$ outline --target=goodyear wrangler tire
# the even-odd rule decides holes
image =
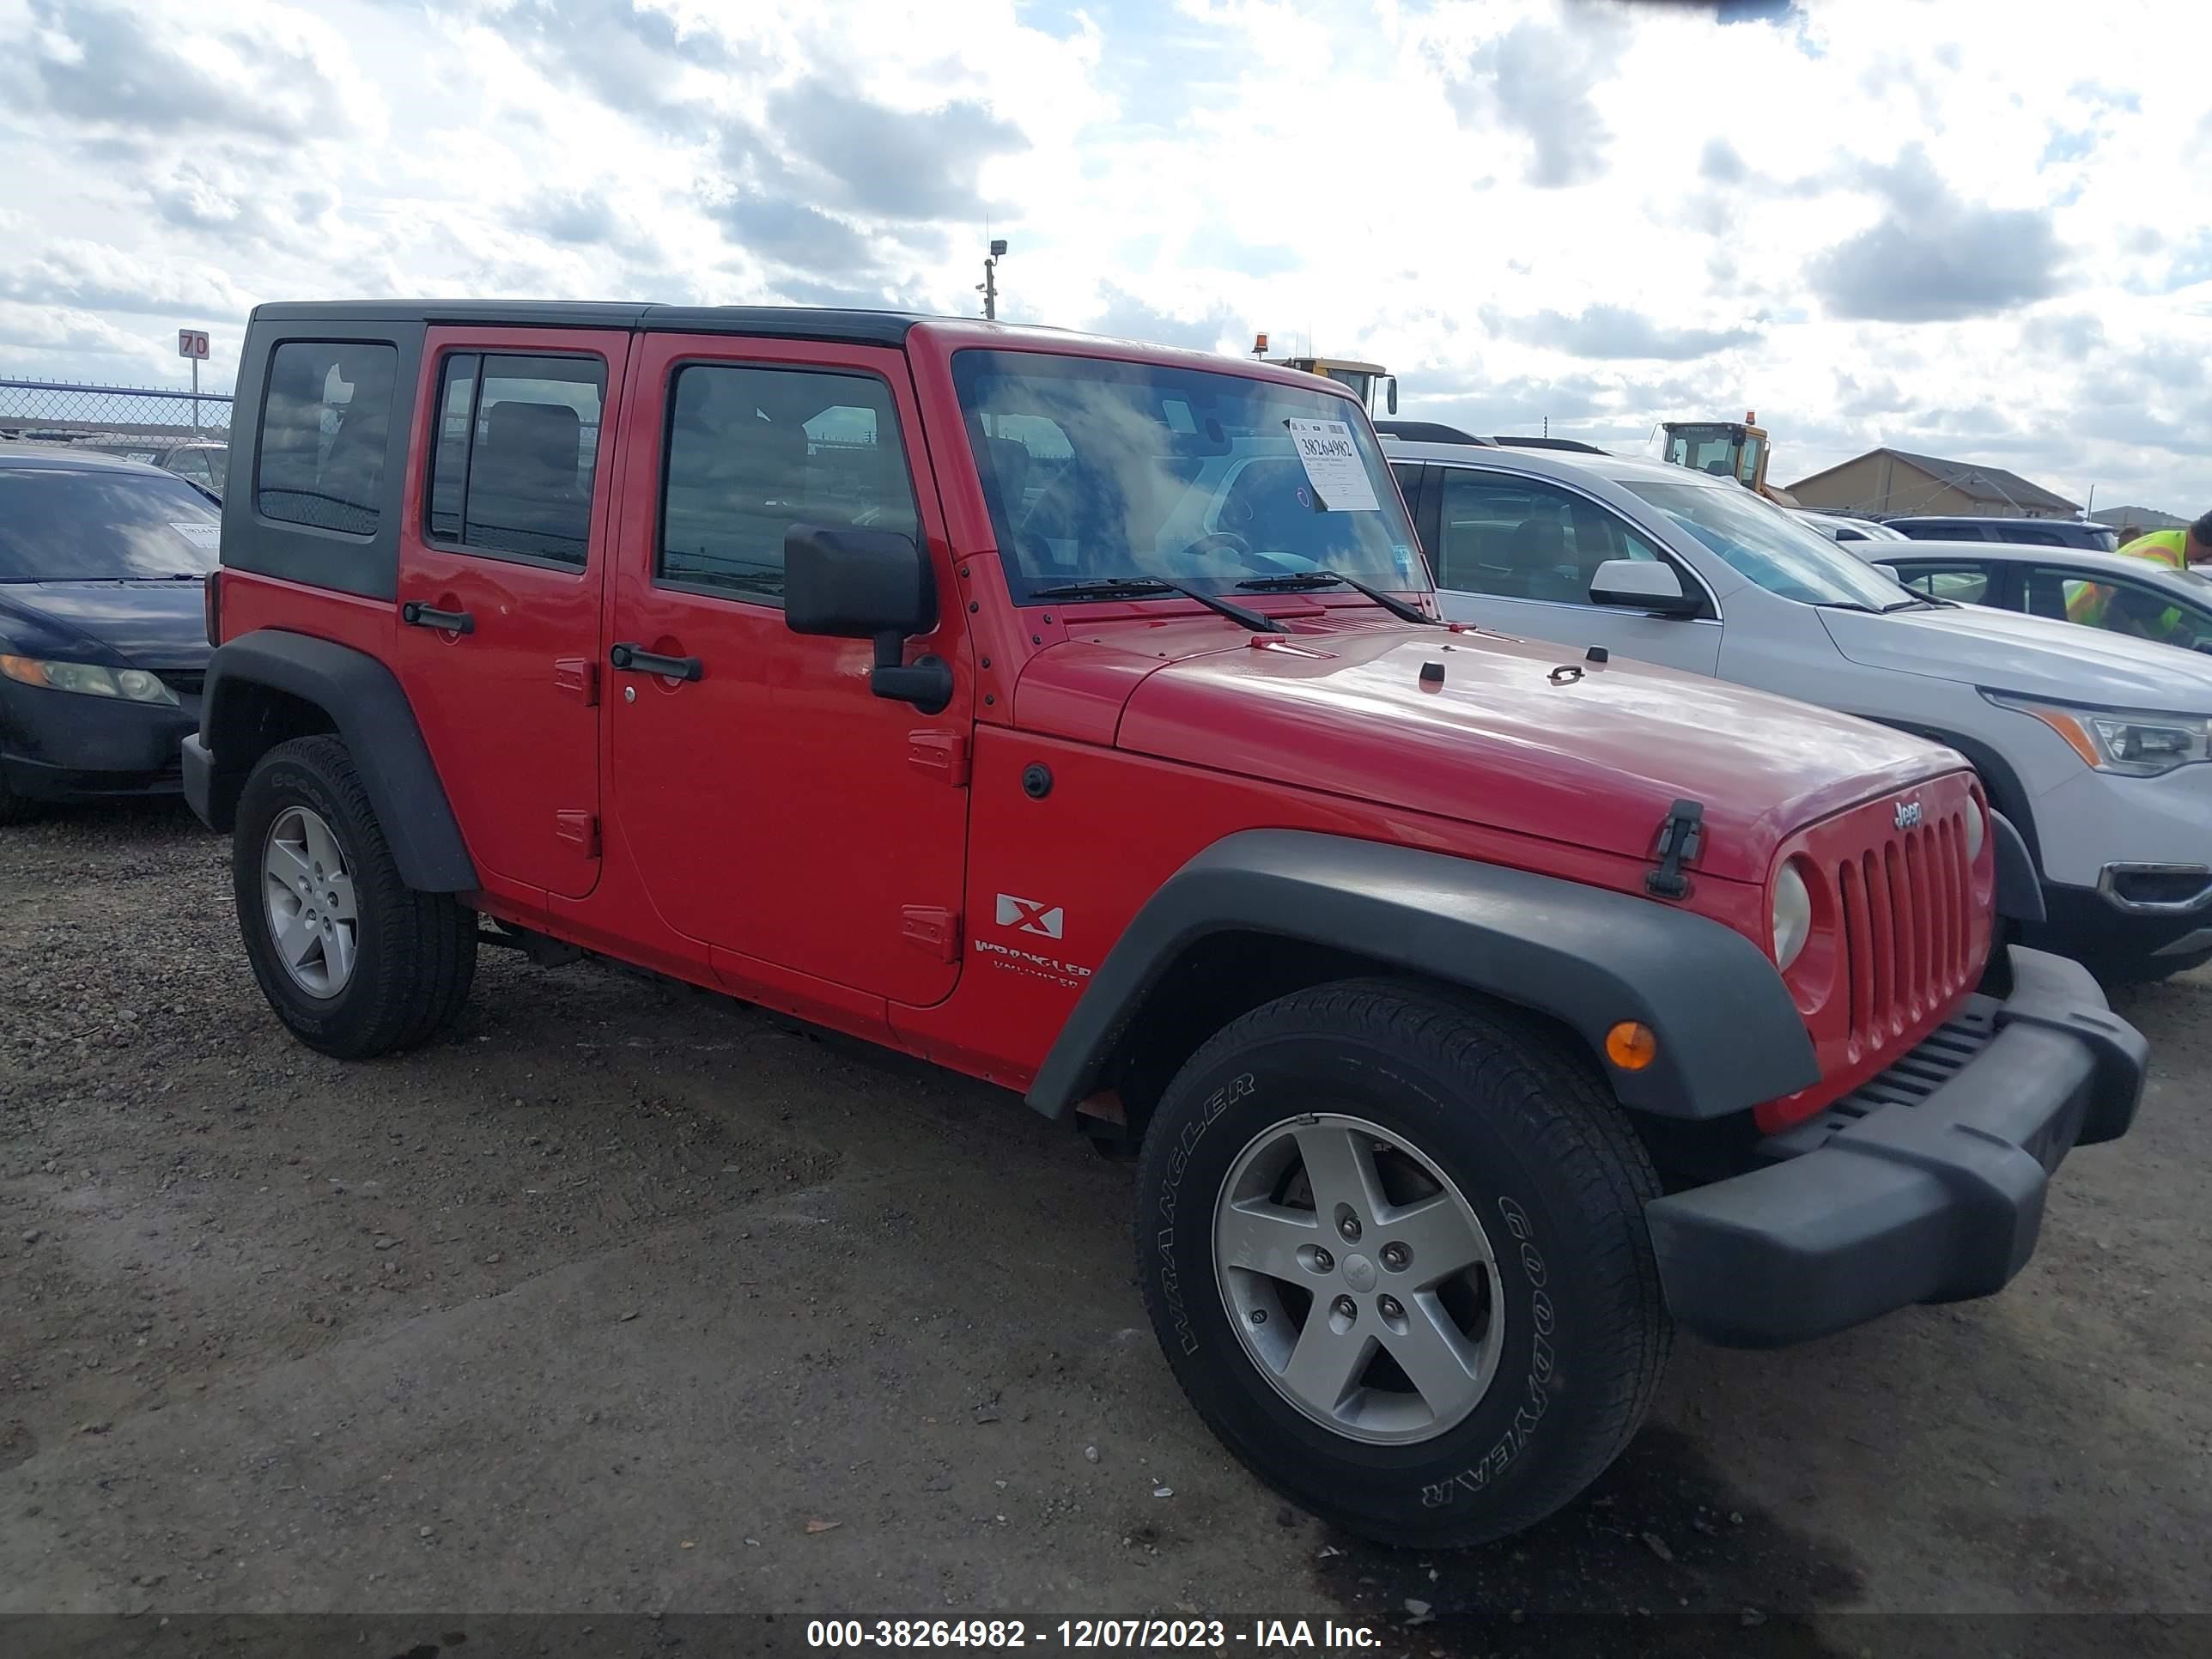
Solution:
[[[1648,1158],[1592,1064],[1541,1026],[1413,984],[1364,980],[1317,987],[1267,1004],[1218,1033],[1179,1073],[1151,1121],[1139,1167],[1138,1268],[1150,1316],[1180,1383],[1206,1422],[1255,1474],[1316,1514],[1378,1542],[1427,1547],[1476,1544],[1529,1527],[1573,1499],[1607,1468],[1636,1431],[1656,1389],[1672,1337],[1642,1209],[1661,1189]]]
[[[271,1007],[301,1042],[339,1059],[362,1059],[418,1048],[450,1025],[465,1004],[477,962],[477,916],[449,894],[420,892],[406,886],[344,744],[334,736],[310,736],[277,744],[258,763],[242,789],[234,831],[233,873],[237,917],[252,972]]]

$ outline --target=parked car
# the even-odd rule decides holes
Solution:
[[[1389,417],[1373,422],[1377,434],[1417,441],[1462,443],[1480,446],[1491,444],[1493,441],[1443,423],[1394,417]]]
[[[221,570],[211,584],[216,651],[186,790],[209,823],[230,833],[245,953],[276,1017],[309,1047],[358,1058],[428,1042],[460,1008],[482,937],[553,957],[591,950],[1023,1089],[1037,1110],[1137,1150],[1138,1278],[1171,1367],[1206,1422],[1259,1474],[1333,1522],[1401,1543],[1467,1543],[1528,1526],[1576,1496],[1627,1442],[1653,1394],[1672,1321],[1723,1341],[1766,1345],[1820,1335],[1910,1303],[1994,1291],[2030,1253],[2048,1170],[2132,1118],[2144,1047],[2073,963],[2010,951],[2011,1002],[1978,992],[2000,892],[2033,895],[2025,852],[1959,757],[1917,738],[1699,678],[1447,629],[1373,430],[1349,391],[1277,367],[1060,333],[869,312],[493,303],[264,306],[246,330]]]
[[[228,446],[222,442],[203,441],[173,446],[156,453],[154,464],[203,488],[219,501],[224,491],[227,479]]]
[[[1546,435],[1520,434],[1495,434],[1491,441],[1499,447],[1553,450],[1601,456],[1608,453],[1599,447],[1580,441]]]
[[[1913,542],[1904,546],[1861,547],[1857,555],[1890,571],[1912,591],[1959,602],[1989,605],[2060,621],[2081,621],[2106,631],[2212,653],[2212,581],[2196,569],[2185,570],[2117,553],[1978,542],[1939,543]]]
[[[2112,527],[2092,521],[1996,516],[1892,516],[1881,521],[1910,539],[1946,541],[1981,540],[2109,551],[2118,547],[2118,532]]]
[[[176,477],[142,464],[71,448],[12,444],[0,449],[0,824],[22,820],[46,802],[173,793],[179,788],[179,743],[198,724],[201,682],[209,654],[200,584],[216,565],[220,516],[207,497]]]
[[[2081,959],[2108,979],[2158,978],[2212,959],[2212,765],[2207,765],[2212,665],[2161,646],[1917,594],[1733,483],[1641,459],[1553,456],[1459,447],[1387,444],[1433,561],[1447,615],[1521,635],[1593,647],[1803,698],[1948,744],[1972,761],[1996,805],[2024,836],[2040,877],[2041,916],[2023,926],[2024,939]]]
[[[1875,520],[1805,508],[1790,509],[1808,528],[1838,543],[1875,541],[1905,541],[1909,539],[1903,532]]]

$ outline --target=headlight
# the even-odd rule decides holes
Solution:
[[[1986,817],[1978,802],[1971,794],[1967,799],[1965,811],[1966,849],[1970,864],[1978,859],[1986,836]]]
[[[1773,949],[1778,967],[1786,971],[1801,952],[1809,935],[1813,912],[1807,886],[1794,864],[1784,864],[1775,882],[1772,915]]]
[[[0,653],[0,674],[22,684],[59,690],[152,704],[179,706],[174,693],[155,674],[138,669],[112,670],[94,665],[36,659]]]
[[[2088,765],[2106,772],[2139,776],[2159,775],[2185,764],[2212,759],[2212,723],[2203,715],[2176,714],[2047,704],[1985,691],[1983,695],[1993,703],[2031,715],[2054,729]]]

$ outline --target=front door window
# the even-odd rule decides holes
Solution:
[[[2066,619],[2111,633],[2188,647],[2212,639],[2212,612],[2202,610],[2148,584],[2123,580],[2090,580],[2066,569],[2039,567],[2027,573],[2027,607],[2033,613]]]
[[[1656,561],[1658,551],[1622,520],[1581,495],[1540,481],[1457,467],[1443,471],[1437,580],[1443,588],[1497,597],[1566,604],[1588,604],[1590,583],[1599,566],[1611,560]]]
[[[796,522],[918,534],[915,501],[887,383],[873,376],[705,362],[678,369],[671,409],[660,540],[654,563],[657,581],[775,605],[781,603],[785,536]]]

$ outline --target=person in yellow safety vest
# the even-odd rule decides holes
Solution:
[[[2120,554],[2181,569],[2212,565],[2212,511],[2188,526],[2148,533],[2130,540],[2117,549]],[[2105,627],[2115,590],[2108,585],[2084,581],[2068,583],[2067,612],[2069,620],[2090,626]],[[2162,640],[2179,626],[2183,617],[2178,609],[2168,609],[2159,617],[2129,618],[2134,625],[2118,630]]]
[[[2212,562],[2212,512],[2209,512],[2193,524],[2185,527],[2148,533],[2121,545],[2118,550],[2121,555],[2153,560],[2179,569]]]

